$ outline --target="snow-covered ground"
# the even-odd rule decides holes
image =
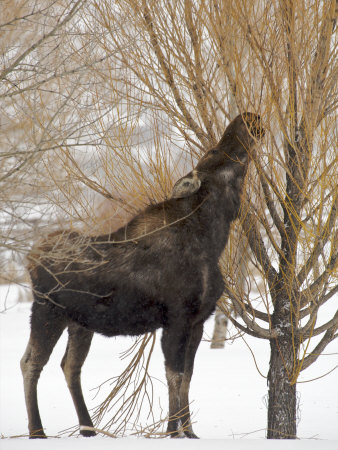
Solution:
[[[336,370],[324,377],[311,382],[298,384],[299,400],[299,410],[298,441],[265,441],[267,387],[266,380],[258,372],[249,349],[242,339],[237,339],[222,350],[211,350],[208,341],[202,341],[197,354],[191,394],[196,433],[201,437],[200,441],[138,438],[130,436],[116,440],[105,437],[86,438],[70,437],[58,433],[78,423],[60,366],[66,343],[66,333],[62,336],[42,374],[39,384],[39,399],[41,416],[47,435],[57,437],[45,441],[29,440],[25,437],[15,437],[27,434],[27,421],[19,362],[28,340],[30,307],[29,303],[20,303],[15,306],[17,291],[14,286],[8,294],[6,287],[0,287],[0,420],[0,449],[67,449],[108,448],[128,449],[133,448],[150,450],[160,445],[172,449],[269,449],[338,449],[338,387]],[[121,361],[119,355],[131,345],[133,340],[126,338],[105,338],[96,334],[83,370],[83,388],[88,407],[94,409],[109,393],[109,384],[104,385],[98,394],[95,388],[107,379],[119,374],[126,365],[126,360]],[[155,420],[165,417],[167,410],[167,394],[159,332],[150,371],[153,378],[154,400],[153,408]],[[304,372],[300,381],[310,380],[328,372],[335,366],[338,350],[336,341],[325,350],[326,356],[322,356],[314,365]],[[253,350],[259,370],[266,376],[269,357],[269,344],[265,341],[246,337],[246,341]],[[205,338],[211,335],[213,324],[210,319],[205,328]],[[147,411],[140,417],[140,425],[147,424]],[[7,310],[3,313],[5,297]]]

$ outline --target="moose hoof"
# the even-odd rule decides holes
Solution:
[[[92,427],[82,426],[80,428],[80,434],[85,437],[91,437],[96,436],[97,433],[92,429],[89,429]]]
[[[47,439],[47,437],[44,432],[43,430],[36,430],[38,431],[34,431],[29,435],[29,439]]]
[[[96,432],[87,430],[84,430],[80,432],[81,435],[85,437],[91,437],[96,436]]]
[[[190,439],[199,439],[199,437],[192,431],[185,431],[185,436]]]
[[[175,439],[181,439],[185,438],[185,434],[184,433],[180,431],[176,431],[176,432],[170,434],[170,438]]]

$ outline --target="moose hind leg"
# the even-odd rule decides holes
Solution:
[[[66,325],[62,320],[56,319],[54,320],[50,319],[50,327],[47,322],[43,323],[35,318],[33,309],[31,328],[31,333],[28,345],[20,363],[24,381],[24,387],[26,406],[28,415],[29,429],[29,434],[30,438],[46,438],[42,425],[38,406],[37,393],[37,385],[42,370],[49,358],[55,345],[62,333]]]
[[[69,337],[66,352],[61,362],[61,366],[65,376],[68,387],[70,391],[77,414],[80,426],[80,434],[87,437],[94,436],[97,434],[93,431],[89,430],[81,430],[81,426],[85,426],[94,427],[84,400],[81,384],[81,369],[89,351],[93,335],[93,333],[74,323],[69,326],[68,329]]]

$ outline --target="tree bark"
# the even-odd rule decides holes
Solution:
[[[274,329],[278,331],[278,337],[270,340],[271,355],[270,358],[270,367],[268,377],[268,383],[269,387],[268,396],[268,422],[267,439],[296,439],[297,433],[297,410],[296,379],[295,375],[297,368],[297,359],[299,351],[299,343],[296,341],[292,332],[292,325],[290,322],[290,312],[285,301],[282,315],[281,310],[277,308],[279,314],[274,313],[272,319]]]

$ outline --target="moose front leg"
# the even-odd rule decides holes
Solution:
[[[167,429],[167,433],[172,437],[183,437],[182,433],[179,432],[179,428],[181,421],[181,417],[183,414],[180,403],[180,392],[184,371],[186,349],[189,335],[185,328],[181,328],[178,330],[175,326],[175,329],[164,329],[162,337],[162,347],[165,359],[166,376],[168,385],[169,397],[169,416]]]
[[[180,431],[181,417],[183,413],[181,410],[179,394],[183,376],[183,373],[178,372],[171,370],[166,364],[166,375],[168,387],[169,397],[169,415],[167,429],[167,433],[173,438],[184,437],[183,433]]]
[[[185,355],[185,362],[184,373],[180,388],[180,406],[182,410],[182,418],[181,416],[182,429],[185,435],[189,438],[193,438],[198,439],[198,436],[194,432],[192,427],[190,410],[189,403],[189,396],[190,382],[192,377],[196,352],[201,340],[203,333],[203,322],[194,326],[190,334],[190,335]]]

